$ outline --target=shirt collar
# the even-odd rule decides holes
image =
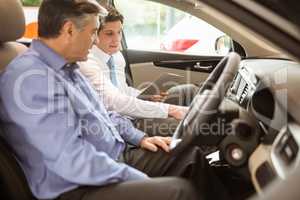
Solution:
[[[59,70],[63,68],[67,63],[67,61],[61,56],[52,49],[50,48],[45,44],[41,41],[37,39],[34,39],[31,44],[30,48],[37,52],[38,52],[41,57],[42,60],[55,70]]]

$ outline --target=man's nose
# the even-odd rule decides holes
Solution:
[[[119,35],[117,35],[113,37],[113,41],[116,42],[120,42],[121,40],[121,36]]]

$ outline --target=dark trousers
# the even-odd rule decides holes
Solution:
[[[211,167],[209,166],[200,149],[196,147],[191,147],[179,155],[175,155],[171,153],[166,153],[161,150],[155,153],[137,148],[128,148],[124,153],[123,162],[144,172],[153,178],[149,180],[141,181],[131,181],[99,187],[82,187],[66,193],[62,195],[57,199],[62,200],[126,200],[197,200],[216,200],[229,199],[227,195],[226,191]]]
[[[196,147],[191,147],[178,155],[171,153],[167,153],[161,150],[157,152],[152,152],[138,148],[131,147],[127,147],[120,162],[123,162],[149,175],[153,179],[142,181],[131,181],[99,187],[84,186],[61,195],[58,199],[61,200],[197,200],[225,200],[230,199],[224,187],[214,172],[214,169],[209,166],[200,148]],[[143,130],[148,133],[147,128],[154,130],[148,135],[169,135],[173,133],[176,127],[178,122],[172,119],[165,119],[161,120],[160,119],[149,121],[150,124],[161,124],[154,129],[150,126],[144,126]],[[166,125],[161,125],[164,120],[166,124],[174,123],[174,127],[166,127]],[[174,104],[182,104],[177,102],[174,97]],[[193,91],[192,97],[196,91],[194,89],[188,91]],[[184,100],[185,104],[191,98]]]

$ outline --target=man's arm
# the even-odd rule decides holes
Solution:
[[[127,82],[126,85],[127,86],[126,89],[126,94],[130,95],[128,96],[137,97],[141,92],[141,91],[133,87],[127,85]]]
[[[160,148],[167,152],[171,151],[169,146],[171,142],[172,137],[160,137],[162,136],[147,137],[144,133],[133,127],[133,125],[131,121],[115,112],[109,112],[110,117],[111,119],[115,124],[119,132],[124,139],[126,141],[130,143],[145,149],[155,152]]]
[[[44,164],[54,173],[63,178],[73,183],[89,185],[102,185],[129,180],[137,180],[146,179],[147,175],[125,164],[118,163],[109,157],[105,152],[96,150],[95,146],[80,137],[82,133],[78,121],[77,117],[68,98],[65,93],[63,84],[58,82],[54,77],[53,72],[45,72],[45,67],[31,72],[36,73],[23,79],[21,77],[26,73],[25,68],[23,74],[12,73],[3,78],[5,83],[1,87],[1,91],[2,105],[5,110],[8,119],[12,121],[12,125],[18,130],[20,130],[20,134],[25,134],[27,139],[23,144],[32,147],[41,154],[44,160]]]
[[[129,119],[115,112],[110,111],[109,113],[108,111],[111,121],[113,122],[119,133],[125,141],[137,146],[141,143],[141,141],[146,135],[145,133],[135,128],[132,123]]]
[[[108,110],[112,110],[116,111],[121,114],[127,115],[132,117],[145,118],[166,118],[169,116],[179,120],[183,118],[187,110],[187,108],[180,106],[171,105],[163,103],[147,101],[139,99],[121,92],[107,79],[99,67],[97,62],[90,60],[87,62],[80,64],[80,70],[84,76],[88,79],[91,84]]]
[[[90,61],[80,64],[80,70],[87,78],[94,88],[105,105],[109,110],[114,110],[122,114],[134,117],[147,118],[168,118],[169,104],[158,103],[141,100],[123,93],[118,89],[106,78],[104,74],[99,67],[97,62],[92,60],[88,60]]]

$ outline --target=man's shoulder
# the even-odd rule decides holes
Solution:
[[[29,49],[27,51],[13,59],[6,67],[4,71],[1,74],[0,79],[1,83],[7,85],[5,86],[13,85],[17,83],[17,81],[23,81],[23,83],[37,79],[37,77],[40,79],[46,79],[48,72],[48,67],[46,63],[44,63],[40,57],[38,52],[33,51]]]
[[[6,71],[14,72],[16,73],[29,70],[30,69],[46,69],[45,66],[47,66],[46,63],[44,63],[40,57],[39,53],[30,49],[13,59],[7,66],[5,70]]]

